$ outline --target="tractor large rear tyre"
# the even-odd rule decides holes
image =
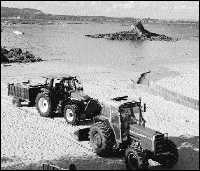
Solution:
[[[105,122],[97,122],[90,128],[89,135],[90,142],[95,152],[100,156],[110,156],[108,155],[112,154],[113,147],[115,144],[115,137],[113,131],[109,125]]]
[[[38,111],[42,117],[47,117],[51,116],[52,112],[52,107],[50,98],[48,94],[44,93],[39,93],[36,98],[35,103],[36,103],[36,107]]]
[[[167,168],[171,168],[177,163],[178,159],[178,151],[175,144],[170,140],[165,140],[163,147],[163,151],[169,154],[167,155],[161,155],[157,157],[156,161],[160,163],[163,167]]]
[[[71,124],[72,125],[78,125],[79,121],[79,115],[78,117],[79,113],[78,110],[78,106],[74,104],[72,105],[67,105],[65,106],[63,111],[64,117],[67,123]]]

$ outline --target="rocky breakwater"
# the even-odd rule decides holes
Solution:
[[[153,41],[151,40],[166,41],[176,41],[179,39],[175,38],[169,37],[165,35],[161,34],[153,33],[145,29],[144,28],[141,22],[138,22],[133,25],[131,25],[131,30],[129,31],[125,31],[113,33],[104,34],[86,35],[85,36],[93,38],[103,38],[111,40],[148,40]]]
[[[9,50],[8,51],[5,47],[1,47],[1,63],[22,63],[39,62],[44,60],[40,58],[35,56],[28,51],[23,52],[22,49],[18,48],[13,48]]]

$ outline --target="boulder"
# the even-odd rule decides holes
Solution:
[[[44,61],[41,58],[37,57],[36,57],[28,51],[24,52],[23,53],[22,49],[18,48],[13,48],[9,50],[7,50],[7,49],[3,47],[3,49],[1,46],[1,63],[10,63],[17,62],[21,63],[36,62]]]
[[[179,40],[177,39],[173,39],[172,37],[168,37],[168,36],[155,33],[149,31],[145,29],[141,22],[142,21],[140,21],[131,26],[131,30],[129,31],[115,32],[117,33],[102,34],[88,35],[84,35],[93,38],[103,38],[111,40],[151,40],[149,41],[155,40],[164,41],[168,41]]]
[[[22,49],[20,48],[14,48],[10,49],[10,52],[14,52],[12,53],[16,54],[20,55],[22,53]]]

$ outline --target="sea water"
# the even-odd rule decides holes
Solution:
[[[178,41],[173,42],[161,41],[151,41],[147,40],[143,41],[135,41],[125,40],[121,41],[117,40],[95,39],[83,36],[87,34],[110,33],[121,31],[130,30],[130,25],[123,25],[119,23],[95,23],[73,24],[69,24],[66,22],[62,22],[64,23],[52,25],[22,24],[5,27],[1,35],[1,46],[5,46],[8,48],[14,48],[18,47],[31,52],[35,55],[47,60],[50,62],[54,62],[55,60],[62,61],[68,64],[71,63],[79,65],[89,65],[111,67],[118,69],[139,69],[142,67],[156,67],[164,64],[192,62],[199,62],[199,27],[191,24],[144,24],[144,27],[149,31],[181,39]],[[25,33],[22,35],[17,35],[12,32],[16,30]]]

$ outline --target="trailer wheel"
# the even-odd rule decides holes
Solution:
[[[72,105],[67,105],[65,106],[63,111],[65,120],[66,120],[66,122],[72,125],[77,125],[79,121],[78,114],[79,113],[78,110],[78,106],[74,104]]]
[[[177,163],[178,159],[178,151],[175,144],[170,140],[165,140],[163,147],[163,152],[168,153],[168,154],[163,155],[159,155],[157,159],[155,160],[158,162],[163,166],[167,168],[171,168]]]
[[[16,106],[17,107],[21,107],[22,106],[21,101],[19,98],[15,97],[13,97],[12,102],[12,104]]]
[[[134,147],[135,148],[131,147],[127,149],[126,150],[125,155],[125,159],[127,170],[135,170],[146,169],[148,166],[148,161],[144,155],[145,155],[140,148]]]
[[[113,147],[115,143],[115,139],[113,131],[109,125],[105,122],[97,122],[90,128],[89,135],[90,142],[95,152],[100,156],[107,156],[111,154],[112,152]]]
[[[46,117],[50,116],[52,111],[51,110],[51,101],[49,96],[48,95],[48,94],[43,93],[39,93],[36,98],[36,102],[34,103],[36,103],[36,107],[38,111],[42,117]]]

